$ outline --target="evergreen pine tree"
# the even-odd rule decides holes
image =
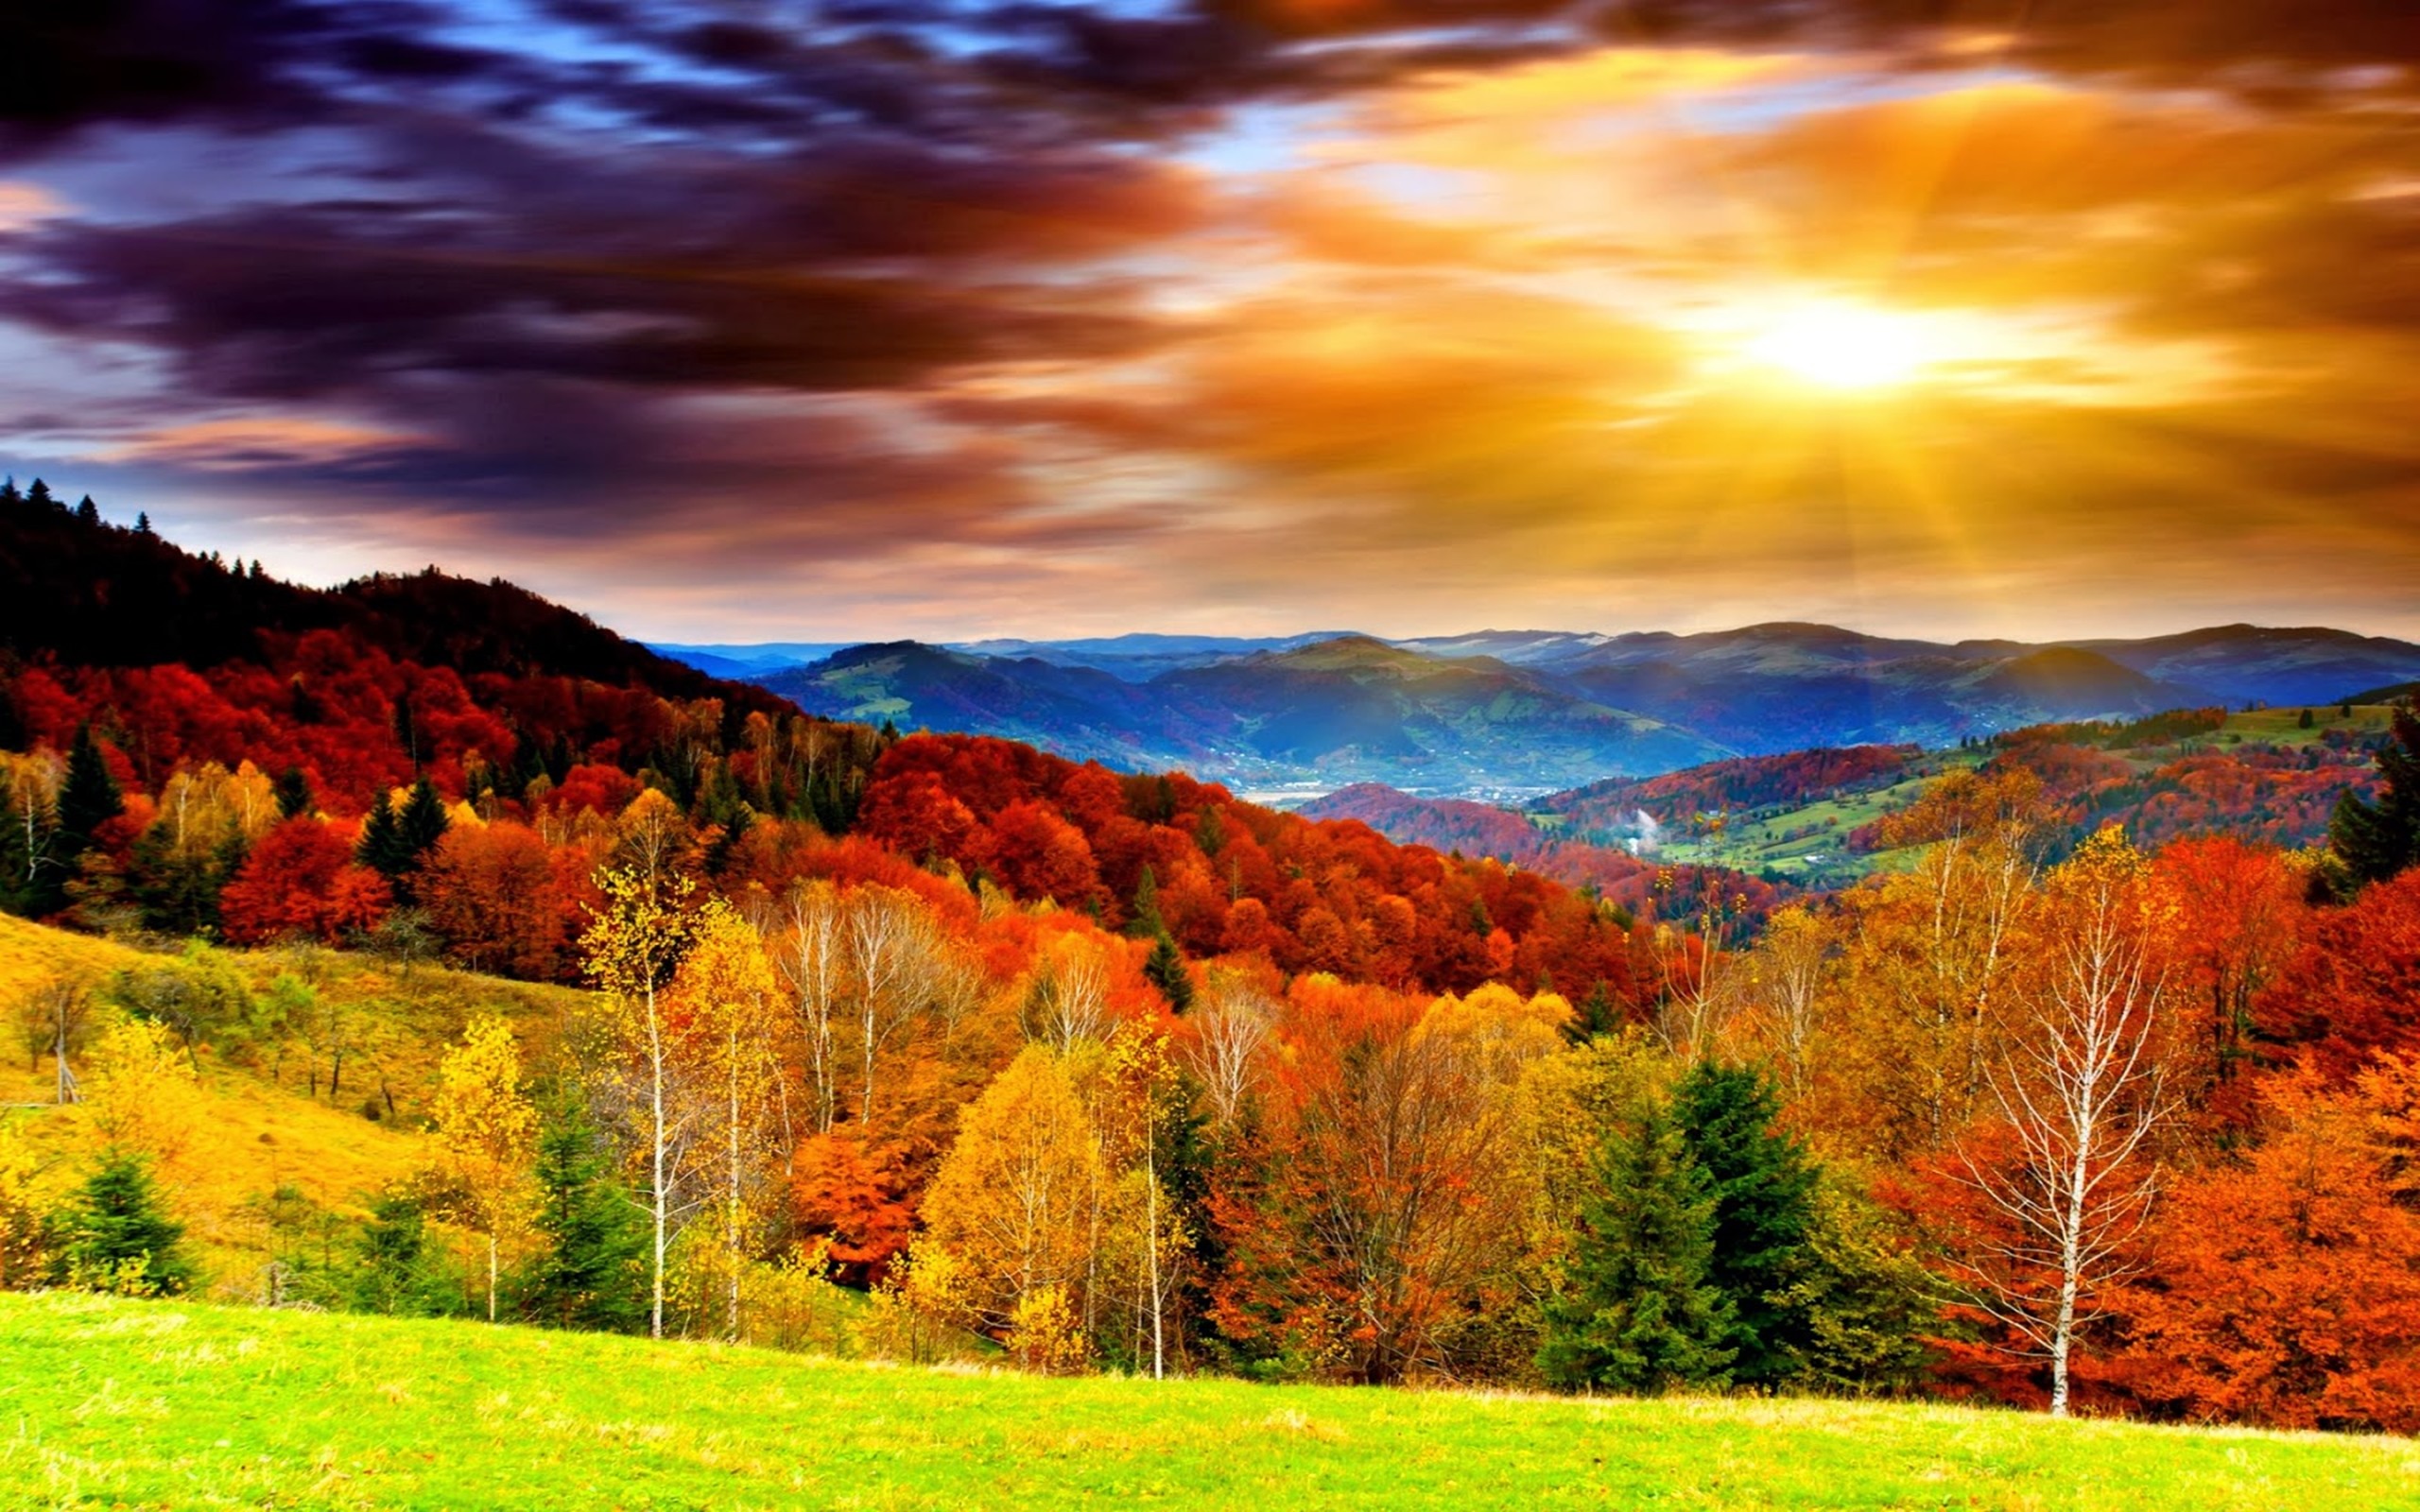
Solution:
[[[371,1219],[361,1232],[358,1264],[351,1285],[351,1305],[359,1311],[394,1315],[441,1315],[463,1308],[458,1287],[445,1287],[438,1273],[437,1256],[428,1247],[424,1207],[420,1195],[400,1187],[382,1193],[372,1206]]]
[[[96,503],[89,493],[82,496],[75,511],[78,522],[82,525],[95,527],[100,524]]]
[[[26,502],[31,505],[53,509],[62,509],[63,506],[51,492],[45,481],[38,477],[32,481],[26,493]]]
[[[1144,966],[1144,974],[1161,992],[1175,1012],[1182,1014],[1189,1010],[1195,998],[1193,985],[1183,955],[1172,937],[1164,931],[1157,935],[1153,948]]]
[[[154,534],[153,528],[148,519],[147,512],[139,511],[133,533],[139,536],[149,537]]]
[[[561,1328],[622,1332],[641,1332],[648,1319],[648,1231],[640,1208],[617,1181],[597,1132],[577,1102],[566,1102],[550,1110],[539,1143],[535,1175],[543,1195],[534,1224],[550,1243],[544,1254],[528,1267],[521,1287],[521,1313],[530,1320]]]
[[[389,794],[382,792],[362,824],[355,850],[357,862],[393,881],[409,869],[410,854],[403,840],[400,821]]]
[[[1137,936],[1164,936],[1167,932],[1158,908],[1156,877],[1153,868],[1147,862],[1141,870],[1132,906],[1132,922],[1128,933]]]
[[[112,1149],[84,1185],[68,1218],[69,1235],[66,1256],[72,1280],[80,1285],[141,1295],[175,1295],[189,1289],[198,1277],[182,1246],[183,1228],[167,1215],[146,1164],[138,1156]]]
[[[424,774],[415,782],[405,805],[398,816],[398,828],[402,843],[408,855],[407,870],[417,870],[428,853],[443,836],[450,823],[444,803],[427,776]]]
[[[2301,711],[2298,719],[2298,728],[2307,730],[2315,728],[2315,718],[2313,711],[2307,707]]]
[[[1813,1205],[1818,1171],[1799,1143],[1777,1128],[1778,1099],[1767,1077],[1754,1069],[1700,1062],[1684,1076],[1673,1092],[1673,1121],[1713,1199],[1713,1256],[1708,1280],[1722,1292],[1732,1313],[1732,1326],[1724,1340],[1734,1350],[1732,1379],[1742,1384],[1772,1386],[1799,1372],[1813,1336],[1810,1319],[1787,1295],[1805,1274],[1816,1216]]]
[[[2407,704],[2394,710],[2392,737],[2377,750],[2375,760],[2382,780],[2377,803],[2369,803],[2348,791],[2340,798],[2329,823],[2329,845],[2355,889],[2420,864],[2420,719]]]
[[[104,822],[118,816],[124,809],[123,793],[111,771],[89,724],[79,726],[71,747],[64,778],[57,799],[58,832],[57,856],[72,865],[73,859],[93,847],[95,833]]]
[[[300,765],[287,765],[275,780],[273,790],[281,818],[306,817],[317,810],[317,799],[308,776]]]
[[[1620,1011],[1612,995],[1608,982],[1600,977],[1596,979],[1566,1026],[1565,1036],[1575,1043],[1582,1044],[1599,1036],[1616,1033],[1620,1026]]]
[[[1695,1385],[1720,1387],[1728,1383],[1732,1351],[1724,1342],[1734,1324],[1728,1300],[1712,1281],[1714,1200],[1666,1110],[1655,1107],[1634,1125],[1614,1126],[1599,1160],[1596,1194],[1582,1213],[1582,1228],[1574,1250],[1567,1293],[1547,1302],[1538,1367],[1548,1382],[1561,1387],[1651,1392]]]
[[[0,480],[0,507],[13,506],[23,502],[23,495],[15,483],[12,473],[4,480]]]

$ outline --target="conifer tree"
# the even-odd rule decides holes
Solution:
[[[352,1286],[351,1305],[360,1311],[395,1315],[432,1315],[453,1311],[455,1304],[441,1301],[430,1269],[424,1202],[416,1193],[399,1187],[382,1194],[372,1206],[371,1221],[365,1226],[360,1239],[359,1266]]]
[[[45,481],[38,477],[31,482],[26,491],[26,500],[30,505],[55,509],[63,507],[51,492]]]
[[[417,871],[423,864],[427,854],[442,837],[450,824],[443,801],[427,776],[424,773],[415,782],[405,805],[397,816],[401,842],[409,858],[406,870]]]
[[[1597,1192],[1582,1213],[1582,1229],[1573,1256],[1569,1290],[1546,1306],[1546,1332],[1536,1364],[1548,1382],[1559,1386],[1637,1392],[1728,1384],[1733,1350],[1724,1341],[1734,1328],[1729,1301],[1712,1281],[1714,1201],[1667,1110],[1652,1107],[1636,1124],[1614,1127],[1599,1157]]]
[[[57,799],[57,854],[72,863],[73,858],[91,849],[98,827],[124,811],[123,794],[103,755],[89,724],[80,725],[70,749],[65,774]]]
[[[1144,966],[1144,974],[1168,1002],[1173,1011],[1181,1014],[1189,1010],[1194,1001],[1194,988],[1182,953],[1170,936],[1163,930],[1157,936],[1152,950]]]
[[[84,1185],[69,1219],[70,1236],[66,1253],[72,1278],[80,1285],[135,1295],[175,1295],[186,1291],[199,1278],[182,1246],[183,1228],[168,1216],[144,1159],[123,1149],[111,1149]]]
[[[1767,1077],[1754,1069],[1700,1062],[1685,1074],[1673,1091],[1673,1118],[1692,1160],[1705,1177],[1713,1203],[1713,1255],[1708,1277],[1729,1303],[1733,1321],[1726,1341],[1735,1352],[1731,1377],[1741,1384],[1771,1386],[1798,1373],[1812,1337],[1810,1318],[1786,1295],[1804,1278],[1816,1217],[1813,1203],[1818,1173],[1800,1144],[1776,1127],[1778,1100]]]
[[[100,523],[96,503],[88,492],[82,497],[76,508],[76,517],[79,524],[95,528]]]
[[[1147,862],[1142,868],[1132,902],[1131,934],[1140,936],[1164,936],[1167,932],[1158,906],[1158,894],[1155,872]]]
[[[616,1178],[611,1154],[581,1103],[566,1098],[550,1108],[539,1142],[535,1177],[541,1194],[533,1227],[547,1242],[546,1251],[530,1265],[521,1288],[523,1316],[559,1328],[621,1332],[642,1332],[648,1318],[648,1231],[642,1209]]]
[[[363,821],[354,855],[360,864],[393,881],[409,869],[410,855],[403,841],[400,824],[389,795],[383,792]]]
[[[2409,705],[2394,710],[2392,736],[2377,751],[2375,760],[2382,780],[2377,801],[2370,804],[2348,790],[2340,798],[2329,823],[2329,845],[2354,889],[2389,877],[2420,863],[2420,719]]]
[[[288,765],[276,779],[274,793],[281,819],[307,816],[317,810],[317,799],[308,776],[300,765]]]
[[[1565,1036],[1575,1043],[1583,1044],[1599,1036],[1616,1033],[1620,1027],[1621,1014],[1605,979],[1599,977],[1565,1025]]]

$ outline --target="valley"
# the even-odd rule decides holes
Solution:
[[[2420,675],[2420,644],[2328,629],[2235,626],[2135,641],[1936,643],[1872,637],[1823,625],[1775,624],[1699,635],[1501,632],[1400,640],[1324,632],[1270,640],[1140,635],[1084,641],[867,644],[792,662],[781,647],[660,647],[704,669],[758,682],[827,717],[1003,736],[1132,772],[1177,767],[1289,804],[1368,781],[1428,798],[1470,798],[1514,806],[1604,779],[1647,777],[1723,759],[1872,743],[1941,748],[2048,722],[2136,718],[2177,707],[2321,706]]]

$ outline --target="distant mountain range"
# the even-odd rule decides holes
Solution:
[[[2331,629],[2230,626],[2143,640],[1929,642],[1872,636],[1825,625],[1777,623],[1702,634],[1498,631],[1393,641],[1346,631],[1253,639],[1150,634],[1057,642],[998,640],[945,645],[901,642],[834,648],[817,644],[654,647],[714,675],[750,679],[829,716],[1000,735],[1128,770],[1182,769],[1249,789],[1320,791],[1377,781],[1413,792],[1516,799],[1613,778],[1639,778],[1728,757],[1864,744],[1946,746],[1963,737],[2053,720],[2131,717],[2180,706],[2328,703],[2420,678],[2420,644]]]

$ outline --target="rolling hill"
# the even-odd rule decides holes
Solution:
[[[2230,626],[2140,641],[1942,643],[1872,636],[1819,624],[1776,623],[1703,634],[1498,631],[1393,641],[1351,632],[1262,639],[1147,634],[1063,642],[992,641],[942,646],[903,642],[851,647],[799,666],[773,668],[783,647],[668,648],[717,673],[748,677],[827,716],[1004,736],[1132,771],[1181,767],[1227,782],[1311,795],[1367,781],[1426,795],[1515,800],[1598,781],[1644,778],[1718,759],[1868,744],[1949,747],[1964,739],[2052,722],[2133,719],[2175,707],[2334,704],[2353,686],[2420,675],[2420,645],[2329,629]]]
[[[1182,768],[1201,777],[1247,785],[1298,782],[1327,786],[1372,779],[1435,790],[1540,793],[1612,772],[1651,772],[1723,755],[1723,748],[1686,730],[1593,702],[1553,680],[1492,658],[1439,658],[1356,634],[1230,655],[1148,650],[1184,662],[1143,678],[1040,655],[988,655],[908,642],[855,647],[808,665],[765,676],[761,682],[810,712],[832,717],[997,735],[1129,770]]]

